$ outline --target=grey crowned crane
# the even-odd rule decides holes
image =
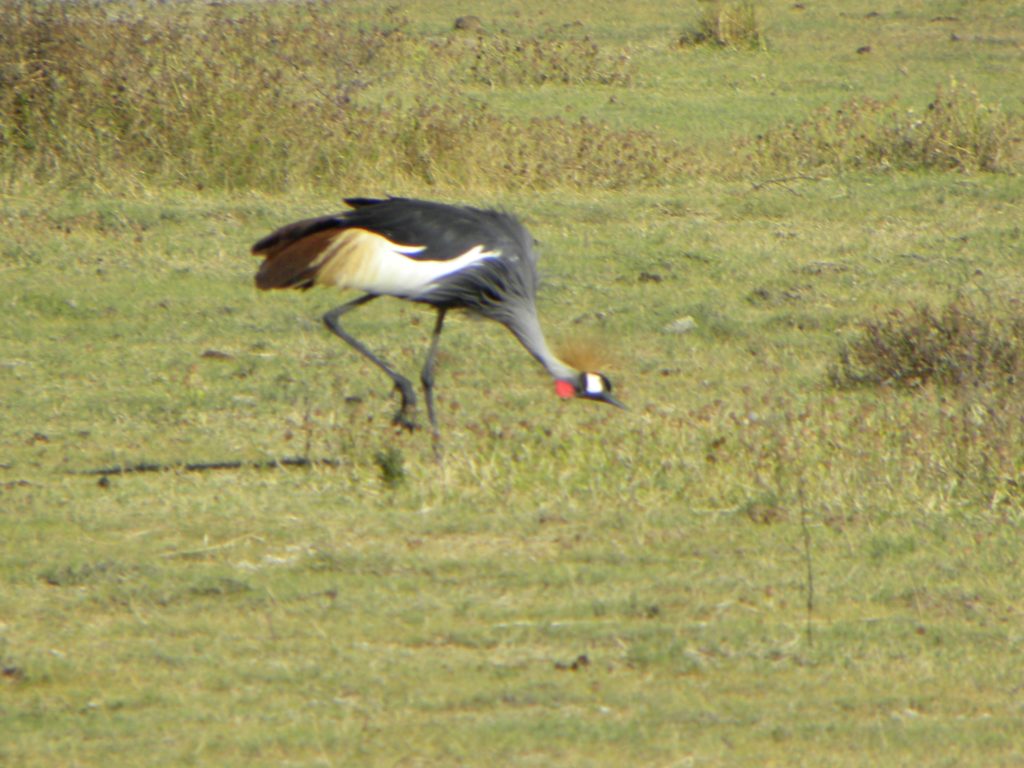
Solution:
[[[255,243],[251,251],[264,259],[256,274],[256,286],[264,290],[286,288],[307,289],[317,284],[364,291],[364,295],[327,312],[323,317],[326,327],[388,374],[401,394],[401,406],[393,420],[397,424],[412,430],[416,397],[412,384],[341,327],[340,320],[345,313],[384,295],[432,305],[438,312],[421,379],[436,446],[439,435],[433,394],[435,359],[446,313],[452,309],[465,309],[504,324],[554,378],[556,393],[563,398],[579,397],[624,407],[611,393],[612,385],[602,373],[577,370],[551,353],[541,329],[536,309],[537,272],[533,238],[516,217],[503,212],[395,197],[384,199],[346,198],[350,211],[290,223]]]

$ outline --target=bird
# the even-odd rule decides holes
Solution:
[[[323,314],[323,321],[329,330],[388,375],[400,395],[401,405],[391,421],[399,426],[413,431],[416,396],[412,383],[343,328],[340,321],[349,312],[384,295],[432,306],[437,312],[430,343],[420,377],[436,450],[441,440],[434,398],[436,357],[446,314],[459,308],[503,324],[553,378],[557,395],[562,399],[581,398],[626,408],[612,393],[612,384],[602,372],[579,370],[553,354],[545,339],[536,310],[537,260],[533,237],[516,216],[506,211],[391,196],[382,199],[360,197],[344,198],[348,210],[289,223],[254,243],[251,254],[264,258],[254,278],[259,290],[298,289],[325,286],[362,291],[362,295]]]

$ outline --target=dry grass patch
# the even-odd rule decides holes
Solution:
[[[980,308],[974,301],[960,297],[937,311],[927,306],[917,306],[908,311],[893,310],[881,319],[863,322],[860,336],[841,349],[839,365],[832,368],[831,377],[836,385],[896,385],[904,387],[916,387],[932,383],[959,386],[1014,384],[1024,372],[1024,318],[1011,314],[997,316]]]
[[[626,52],[607,53],[590,37],[553,39],[537,37],[518,38],[505,34],[492,36],[479,36],[473,42],[473,57],[464,75],[470,81],[492,86],[540,85],[549,83],[568,85],[593,84],[627,86],[632,83],[633,77],[630,57]]]
[[[922,112],[901,107],[894,102],[863,98],[854,99],[838,108],[823,107],[808,119],[760,134],[747,146],[754,167],[764,172],[797,172],[824,168],[842,171],[862,169],[937,170],[1012,172],[1022,167],[1020,136],[1024,126],[1021,115],[1003,112],[999,106],[983,103],[976,92],[955,80],[938,89],[935,97]]]
[[[1020,395],[1021,376],[1024,372],[1024,320],[1018,314],[996,314],[960,296],[937,311],[923,304],[905,312],[894,310],[881,319],[864,322],[860,335],[841,350],[839,364],[830,369],[831,380],[838,387],[891,386],[897,391],[892,395],[879,394],[883,402],[893,398],[876,433],[868,416],[858,428],[868,440],[857,454],[863,457],[892,451],[903,482],[940,488],[946,482],[948,499],[959,498],[974,510],[989,509],[1019,520],[1024,489],[1024,408]]]
[[[374,26],[345,23],[341,12],[318,6],[190,7],[173,16],[111,17],[99,6],[26,5],[7,0],[0,18],[3,133],[0,137],[0,167],[9,185],[21,180],[171,182],[200,187],[283,189],[314,185],[493,184],[497,178],[510,187],[584,186],[610,188],[668,180],[679,173],[679,147],[650,133],[618,130],[593,122],[545,118],[530,120],[510,119],[463,95],[461,84],[628,83],[628,57],[607,55],[592,40],[495,37],[433,39],[408,33],[405,20],[391,13]],[[431,84],[410,93],[405,85],[411,78]]]

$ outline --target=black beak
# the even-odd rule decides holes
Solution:
[[[622,409],[628,410],[628,407],[608,392],[603,392],[591,398],[599,401],[604,402]]]

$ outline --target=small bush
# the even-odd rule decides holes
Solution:
[[[704,0],[702,14],[693,30],[685,32],[679,37],[679,45],[683,47],[698,45],[712,45],[731,48],[765,48],[766,44],[759,17],[759,11],[755,3],[744,0],[740,2],[729,2],[725,0]]]
[[[838,109],[823,108],[806,120],[761,134],[751,144],[750,154],[753,166],[762,171],[793,172],[829,168],[839,171],[857,169],[877,170],[890,168],[905,170],[930,169],[966,171],[1011,171],[1021,166],[1016,140],[1024,129],[1024,119],[1017,115],[1005,115],[998,107],[984,104],[976,93],[953,80],[948,86],[940,87],[935,98],[922,113],[901,108],[894,103],[864,98],[852,100]]]
[[[971,301],[961,298],[950,303],[937,313],[927,306],[917,306],[907,313],[895,309],[882,319],[864,322],[860,336],[841,349],[839,363],[830,373],[833,383],[839,386],[864,385],[895,385],[905,387],[917,387],[931,382],[944,385],[1004,384],[1017,382],[1024,371],[1024,317],[999,318],[982,313]]]
[[[384,450],[378,451],[375,455],[375,462],[379,469],[382,481],[387,488],[397,488],[405,482],[407,475],[404,463],[404,457],[402,451],[392,446]]]

